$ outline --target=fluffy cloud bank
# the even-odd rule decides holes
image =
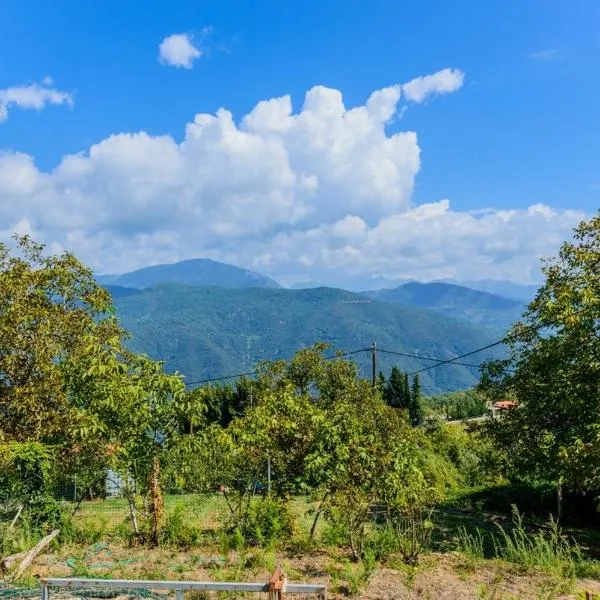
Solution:
[[[463,75],[459,71],[448,70],[373,92],[362,106],[346,107],[340,91],[319,86],[307,91],[301,109],[294,113],[289,95],[260,102],[237,123],[225,108],[213,115],[197,114],[179,142],[168,136],[151,136],[144,132],[109,136],[82,154],[66,156],[52,172],[40,172],[31,156],[16,152],[0,153],[0,237],[14,230],[29,232],[57,248],[70,248],[100,272],[121,272],[147,264],[204,256],[250,267],[288,282],[309,279],[340,282],[345,277],[430,278],[447,277],[506,277],[527,280],[538,256],[553,252],[582,214],[572,211],[557,211],[539,204],[523,210],[490,210],[466,213],[453,211],[446,200],[416,207],[411,200],[414,181],[420,167],[420,150],[415,132],[386,130],[402,99],[419,102],[434,94],[447,93],[461,86]]]
[[[37,110],[41,110],[49,104],[73,106],[73,98],[71,94],[51,87],[53,82],[50,78],[46,78],[41,84],[35,83],[29,85],[15,86],[3,89],[0,89],[0,123],[8,118],[9,109],[13,107],[17,107],[21,109]]]

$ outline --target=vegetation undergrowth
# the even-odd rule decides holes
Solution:
[[[523,516],[514,508],[511,527],[496,523],[496,531],[488,535],[478,528],[472,533],[461,527],[458,531],[458,547],[469,559],[482,560],[488,557],[502,559],[526,569],[541,569],[552,575],[565,578],[585,577],[600,578],[600,562],[585,557],[579,544],[574,540],[563,534],[555,519],[551,516],[545,526],[535,531],[528,531],[523,522]],[[491,547],[491,553],[487,550]]]

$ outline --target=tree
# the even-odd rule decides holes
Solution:
[[[181,376],[165,374],[161,364],[128,351],[124,345],[126,335],[115,318],[110,294],[95,283],[92,272],[68,252],[58,256],[45,256],[44,247],[25,237],[17,237],[14,257],[6,245],[0,244],[0,418],[0,437],[10,443],[37,444],[22,447],[36,450],[38,457],[52,454],[54,467],[65,476],[78,472],[90,484],[109,467],[122,471],[127,482],[133,476],[141,491],[149,495],[152,516],[151,539],[157,544],[162,512],[163,469],[166,459],[192,443],[192,437],[180,435],[179,425],[184,419],[199,423],[204,406],[187,396]],[[40,490],[49,488],[40,482]]]
[[[513,327],[507,339],[509,354],[508,359],[488,364],[483,374],[482,388],[497,398],[515,397],[518,403],[517,407],[503,412],[502,416],[486,427],[506,455],[515,473],[564,484],[578,490],[598,490],[600,486],[600,343],[600,214],[590,220],[582,222],[575,230],[573,240],[563,244],[557,257],[545,260],[542,265],[545,281],[528,307],[521,321]]]
[[[110,294],[96,284],[90,270],[85,267],[71,254],[46,257],[43,252],[44,248],[27,237],[17,237],[14,257],[7,245],[0,244],[0,396],[0,428],[7,440],[61,443],[65,449],[70,448],[67,439],[71,424],[77,424],[82,417],[70,401],[72,390],[68,380],[69,367],[102,346],[120,346],[123,332],[114,318]]]
[[[377,381],[376,386],[382,397],[384,397],[386,384],[386,380],[384,375],[382,371],[379,371],[377,378]]]
[[[72,398],[78,409],[85,411],[89,425],[77,431],[83,445],[91,437],[102,440],[111,452],[105,456],[105,465],[122,474],[124,482],[132,478],[139,492],[149,500],[150,511],[149,540],[154,545],[158,545],[164,505],[163,499],[165,482],[179,478],[179,465],[196,452],[200,437],[187,434],[180,428],[183,421],[199,426],[203,419],[205,407],[199,398],[186,394],[183,380],[178,374],[170,375],[165,374],[161,363],[153,361],[147,357],[103,347],[89,361],[75,365],[72,380],[77,382],[77,394]],[[137,533],[136,508],[132,491],[125,488],[133,526]]]
[[[406,379],[405,375],[398,367],[394,366],[391,371],[390,376],[384,387],[383,397],[387,405],[397,409],[408,409],[409,405],[409,396],[407,396],[406,387]]]
[[[413,425],[419,425],[423,419],[423,413],[421,389],[419,374],[418,373],[414,375],[410,396],[409,413],[410,419]]]

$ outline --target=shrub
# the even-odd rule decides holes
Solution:
[[[410,565],[416,565],[420,555],[429,545],[433,529],[433,508],[426,505],[415,504],[409,506],[388,510],[388,526],[395,536],[400,554],[404,563]]]
[[[252,498],[238,513],[231,517],[226,526],[226,531],[230,534],[235,534],[241,537],[248,544],[271,545],[293,537],[296,528],[294,518],[289,506],[285,501],[266,496]]]
[[[188,549],[198,545],[202,539],[202,530],[196,525],[192,524],[188,514],[184,506],[176,506],[174,510],[168,515],[161,531],[160,538],[161,543],[169,544],[179,547]]]

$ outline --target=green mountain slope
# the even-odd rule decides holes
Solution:
[[[188,285],[209,285],[230,288],[262,287],[267,288],[280,288],[279,284],[270,278],[246,269],[208,259],[193,259],[170,264],[164,264],[147,267],[120,275],[101,275],[97,278],[100,283],[125,287],[141,289],[152,287],[164,283],[178,283]]]
[[[394,289],[387,289],[365,292],[367,296],[382,301],[435,310],[452,317],[466,319],[470,322],[504,331],[514,322],[518,319],[524,307],[522,302],[488,293],[457,285],[437,282],[431,283],[425,283],[411,282]]]
[[[330,342],[334,348],[349,351],[369,347],[374,340],[380,348],[412,354],[448,358],[495,341],[491,333],[482,328],[458,321],[430,311],[374,301],[359,294],[328,288],[301,290],[269,289],[227,289],[212,287],[192,287],[170,284],[115,298],[117,311],[124,326],[133,333],[132,347],[166,363],[168,369],[181,371],[191,381],[251,371],[259,360],[289,358],[299,349],[319,341]],[[477,369],[449,364],[423,373],[423,387],[427,393],[460,389],[473,385],[477,378]],[[432,362],[378,353],[380,368],[386,373],[395,363],[406,370],[415,370]],[[370,373],[371,356],[369,352],[352,355],[366,376]],[[471,357],[470,362],[478,362],[491,355],[489,351]]]
[[[534,297],[540,284],[520,284],[505,280],[474,280],[468,281],[442,280],[441,282],[462,286],[481,291],[526,303],[530,302]]]

